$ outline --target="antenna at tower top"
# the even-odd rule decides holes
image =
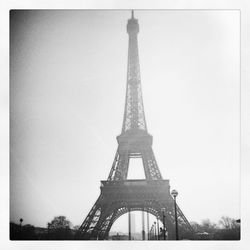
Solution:
[[[134,10],[132,10],[132,19],[134,19]]]

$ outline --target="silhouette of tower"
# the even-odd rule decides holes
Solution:
[[[143,104],[141,85],[137,35],[139,32],[139,27],[138,20],[134,18],[134,14],[132,10],[132,17],[128,20],[127,27],[127,31],[129,38],[127,77],[126,98],[123,122],[121,134],[117,137],[118,147],[115,156],[107,181],[101,181],[101,194],[80,227],[78,233],[79,239],[107,239],[109,231],[114,222],[122,215],[130,211],[146,211],[163,220],[161,209],[165,208],[165,222],[170,240],[175,238],[174,229],[174,202],[170,192],[169,180],[163,180],[152,149],[152,136],[148,133],[147,128]],[[131,158],[141,158],[143,165],[145,175],[145,179],[141,180],[127,180],[129,162]],[[192,231],[192,228],[178,206],[177,207],[179,227],[181,232]]]

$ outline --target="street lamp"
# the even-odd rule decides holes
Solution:
[[[154,225],[152,225],[150,231],[150,241],[153,237],[154,231]]]
[[[159,225],[159,215],[157,218],[157,236],[158,234],[157,240],[160,240]]]
[[[156,240],[156,222],[154,222],[154,240]]]
[[[22,225],[23,219],[21,217],[19,221],[20,221],[20,235],[22,232]]]
[[[161,210],[163,217],[163,234],[164,240],[166,240],[166,236],[165,223],[165,208],[162,208]]]
[[[176,233],[176,239],[177,241],[179,237],[178,236],[178,224],[177,215],[176,202],[176,198],[178,194],[179,193],[175,190],[172,190],[171,195],[172,195],[174,199],[174,203],[175,215],[175,219]]]

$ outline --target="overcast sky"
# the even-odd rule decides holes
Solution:
[[[21,216],[25,223],[44,226],[57,215],[64,215],[75,225],[80,225],[100,194],[100,180],[107,179],[117,148],[116,136],[121,133],[125,97],[128,37],[126,30],[127,19],[131,16],[129,11],[17,11],[11,13],[11,117],[11,165],[10,220],[17,222]],[[240,131],[239,33],[239,11],[160,11],[135,11],[135,17],[139,19],[140,31],[138,36],[143,98],[148,130],[153,136],[153,149],[163,178],[170,180],[171,189],[177,189],[179,193],[177,200],[180,207],[189,221],[199,221],[208,218],[216,222],[224,215],[236,218],[240,217]],[[142,178],[142,165],[133,164],[129,171],[129,178]],[[121,218],[120,228],[128,228]],[[118,221],[112,229],[118,229]]]

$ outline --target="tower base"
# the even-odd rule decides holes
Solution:
[[[174,210],[174,201],[170,193],[170,189],[169,180],[126,180],[122,181],[101,181],[101,193],[95,204],[79,229],[78,237],[81,239],[92,240],[101,240],[108,239],[108,235],[111,227],[118,218],[129,211],[145,211],[150,213],[158,218],[163,224],[163,208],[164,210],[164,220],[167,233],[169,240],[174,240],[175,236],[174,225],[175,225]],[[180,236],[185,235],[185,230],[192,231],[193,230],[178,206],[177,210],[179,227],[180,229]]]

